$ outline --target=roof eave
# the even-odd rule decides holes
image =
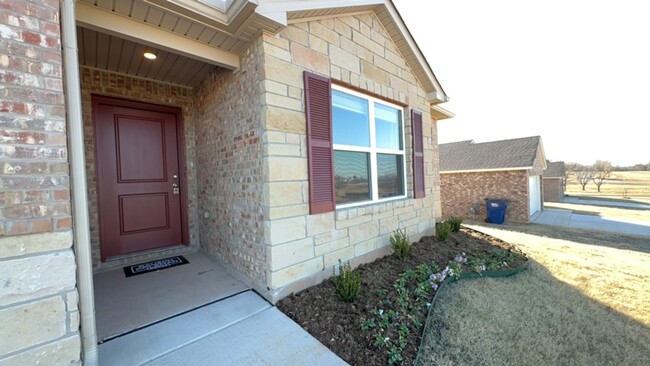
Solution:
[[[436,105],[432,105],[430,113],[431,113],[431,118],[436,120],[440,120],[454,118],[455,114],[441,107]]]
[[[443,174],[466,173],[488,172],[503,171],[510,171],[525,170],[529,170],[533,168],[534,167],[530,166],[528,167],[517,167],[501,168],[483,169],[479,169],[457,170],[453,170],[445,171],[441,170],[439,174]]]

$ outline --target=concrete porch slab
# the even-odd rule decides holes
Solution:
[[[111,340],[99,345],[99,360],[101,365],[141,365],[188,345],[210,335],[223,330],[271,307],[271,305],[252,291],[245,292],[153,325],[135,332]]]
[[[297,366],[308,365],[331,366],[346,365],[348,364],[337,356],[276,308],[272,307],[267,309],[228,328],[200,339],[193,343],[169,353],[146,364],[150,366],[162,366],[241,365],[270,365]]]
[[[189,262],[188,264],[126,278],[122,268],[94,274],[94,283],[98,340],[103,341],[149,325],[159,321],[248,290],[248,286],[233,277],[218,263],[202,252],[183,254]]]
[[[102,366],[125,365],[173,366],[186,365],[190,366],[211,365],[304,365],[335,366],[347,364],[293,321],[252,291],[248,291],[109,341],[99,345],[99,361]]]

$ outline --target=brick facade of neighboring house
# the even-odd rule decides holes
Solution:
[[[493,199],[504,199],[508,201],[507,214],[506,220],[516,222],[529,222],[528,175],[523,169],[514,171],[478,172],[473,172],[441,175],[441,198],[444,217],[455,216],[480,220],[486,219],[486,198]]]
[[[482,220],[486,218],[486,199],[507,200],[506,221],[521,222],[530,222],[532,215],[542,208],[542,198],[541,177],[546,165],[540,137],[531,137],[518,139],[479,143],[464,141],[440,145],[441,155],[441,190],[442,212],[444,217],[458,216],[471,219]]]
[[[564,199],[565,185],[565,167],[564,162],[553,162],[547,161],[547,168],[544,172],[543,177],[544,199],[545,202],[560,202]]]
[[[5,1],[0,4],[0,112],[0,248],[0,365],[65,364],[78,364],[80,359],[79,312],[77,306],[75,259],[72,247],[70,200],[65,109],[63,96],[62,65],[58,1],[35,1],[31,2]]]
[[[295,10],[290,23],[279,26],[274,18],[252,14],[258,22],[242,23],[244,27],[266,21],[264,30],[248,31],[230,44],[237,60],[224,56],[224,66],[214,65],[208,77],[193,85],[184,85],[114,70],[88,61],[80,65],[80,85],[63,87],[65,65],[62,58],[59,1],[33,1],[0,2],[0,47],[8,52],[0,54],[0,167],[0,284],[0,340],[0,364],[79,364],[86,347],[81,347],[79,299],[81,294],[79,258],[73,251],[73,241],[80,246],[73,231],[71,177],[69,170],[70,121],[65,118],[71,107],[64,104],[64,91],[78,86],[80,93],[87,190],[80,196],[88,208],[92,270],[104,271],[156,257],[201,250],[222,262],[230,271],[272,302],[329,277],[339,260],[360,264],[389,253],[389,235],[396,229],[405,229],[412,241],[434,232],[436,220],[442,216],[436,122],[451,115],[435,105],[448,99],[407,33],[390,1],[342,10],[319,18]],[[182,116],[181,146],[184,171],[180,172],[185,194],[187,243],[102,261],[95,120],[92,99],[102,97],[179,108]],[[398,105],[403,116],[404,144],[404,197],[310,215],[309,146],[307,132],[305,72],[316,74],[350,90]],[[115,16],[91,1],[76,2],[84,19]],[[421,141],[423,168],[419,176],[411,119],[412,110],[421,118],[421,133],[416,133],[416,145]],[[423,180],[422,197],[413,192],[419,177]],[[79,43],[82,53],[91,43]]]

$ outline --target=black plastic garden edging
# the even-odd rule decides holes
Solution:
[[[483,278],[490,278],[509,277],[519,273],[525,270],[529,263],[528,259],[523,265],[513,269],[497,271],[487,271],[479,273],[471,272],[462,273],[458,278],[454,277],[450,277],[448,278],[440,284],[431,302],[427,316],[426,324],[423,330],[418,349],[418,352],[413,366],[420,366],[420,354],[425,336],[427,335],[430,324],[429,319],[439,294],[443,291],[441,290],[446,287],[448,283],[466,279]]]

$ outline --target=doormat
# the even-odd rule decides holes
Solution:
[[[124,272],[127,277],[138,275],[154,271],[165,269],[189,263],[187,259],[182,256],[176,256],[162,259],[129,266],[123,267]]]

